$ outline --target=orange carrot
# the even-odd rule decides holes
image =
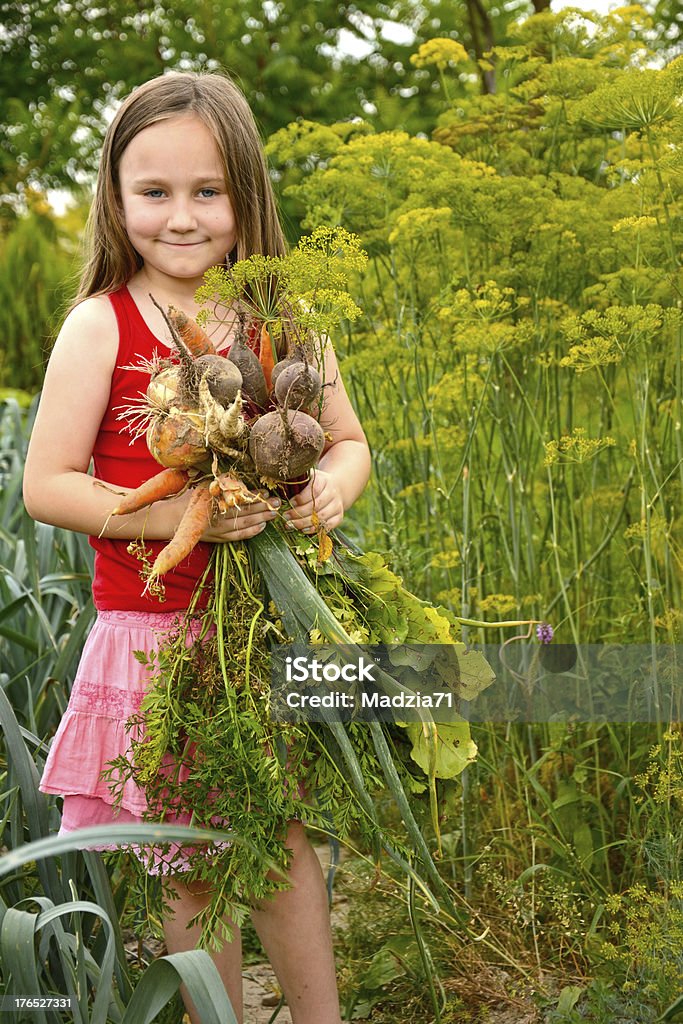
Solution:
[[[215,354],[216,350],[214,344],[206,333],[194,320],[181,310],[169,304],[168,311],[168,317],[187,347],[195,358],[206,354]]]
[[[159,553],[152,567],[148,584],[169,571],[186,558],[194,548],[208,524],[212,499],[207,481],[203,481],[193,489],[188,505],[171,540]]]
[[[171,468],[166,468],[142,484],[123,498],[112,512],[111,515],[115,516],[127,514],[137,511],[153,503],[158,500],[178,494],[188,483],[189,475],[186,470]]]
[[[270,395],[272,389],[271,376],[273,368],[275,364],[272,343],[266,324],[263,324],[260,335],[260,342],[259,359],[265,378],[267,390]]]

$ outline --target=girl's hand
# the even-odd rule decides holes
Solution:
[[[281,503],[279,498],[271,497],[266,500],[238,506],[212,515],[209,525],[202,535],[201,540],[216,543],[221,543],[230,541],[245,540],[256,535],[274,518]]]
[[[340,489],[335,476],[321,469],[315,469],[312,478],[303,490],[291,499],[292,507],[284,516],[288,528],[296,528],[305,533],[313,533],[320,527],[329,531],[341,523],[345,511]],[[314,524],[312,517],[314,510],[319,523]]]

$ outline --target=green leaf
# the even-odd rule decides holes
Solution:
[[[131,843],[152,845],[167,842],[191,841],[197,844],[229,840],[234,843],[250,845],[246,839],[232,832],[181,826],[149,823],[142,824],[96,826],[80,829],[76,832],[58,836],[52,836],[22,845],[0,856],[0,877],[10,873],[25,864],[42,859],[56,856],[69,851],[106,844],[126,845]]]
[[[463,721],[451,723],[439,723],[437,733],[427,733],[420,722],[405,724],[404,728],[413,743],[410,753],[412,758],[428,776],[433,760],[433,772],[438,779],[454,779],[476,758],[477,746],[471,738],[468,722]],[[434,734],[436,738],[436,749],[434,749]]]
[[[117,920],[118,914],[112,891],[110,879],[100,854],[94,851],[84,850],[82,855],[88,870],[94,894],[99,906],[104,910],[112,921]],[[131,997],[131,984],[129,976],[125,948],[121,928],[116,928],[113,934],[116,950],[116,959],[114,968],[118,990],[126,1001]]]
[[[28,993],[37,994],[41,991],[35,956],[35,924],[38,916],[11,906],[5,913],[0,931],[0,949],[5,970],[13,976],[14,994]],[[35,1012],[36,1020],[45,1024],[47,1016],[38,1008]]]
[[[4,734],[10,768],[10,780],[18,782],[30,835],[32,839],[41,839],[48,834],[48,808],[46,796],[38,788],[39,776],[34,762],[28,751],[15,715],[5,691],[0,688],[0,727]],[[38,869],[44,890],[56,900],[62,900],[64,893],[62,885],[53,864],[41,865]],[[1,865],[4,858],[0,858]]]
[[[394,936],[385,943],[374,955],[368,969],[362,975],[359,980],[360,986],[364,989],[378,989],[383,987],[407,973],[406,961],[411,960],[416,964],[418,955],[417,945],[413,936]]]
[[[56,949],[61,962],[68,995],[72,1001],[72,1012],[75,1021],[92,1024],[107,1024],[115,956],[114,930],[111,919],[97,904],[87,901],[72,901],[55,906],[52,901],[44,897],[30,897],[6,911],[0,931],[0,946],[4,963],[13,979],[16,992],[39,994],[41,989],[34,939],[42,929],[48,929],[54,933]],[[101,965],[96,963],[80,938],[64,931],[61,921],[61,917],[84,913],[94,914],[102,919],[107,935],[106,946]],[[86,976],[88,972],[97,989],[91,1015],[87,1009]],[[42,910],[38,914],[19,909],[23,903],[38,905]],[[41,944],[40,962],[47,952]],[[46,1020],[42,1011],[38,1013],[38,1020]]]
[[[434,660],[438,653],[438,647],[431,645],[425,645],[420,647],[407,645],[399,645],[395,647],[390,646],[388,650],[388,656],[391,663],[395,666],[409,666],[419,672],[426,671]]]
[[[659,1019],[660,1022],[667,1022],[676,1020],[679,1016],[683,1015],[683,993],[671,1004],[666,1009]]]
[[[55,678],[60,679],[64,678],[72,664],[74,663],[82,648],[85,636],[92,625],[94,614],[94,605],[91,597],[89,598],[79,613],[77,620],[66,641],[62,647],[50,674]]]
[[[584,990],[582,986],[570,985],[563,988],[560,993],[557,1005],[557,1012],[565,1014],[569,1014],[576,1004]]]
[[[237,1024],[237,1019],[215,964],[207,952],[203,950],[192,950],[165,956],[152,963],[137,986],[122,1020],[122,1024],[150,1024],[161,1010],[171,999],[181,984],[185,985],[189,995],[196,1007],[203,1024]]]
[[[587,822],[583,822],[574,829],[573,840],[576,852],[584,868],[589,871],[592,862],[594,849],[592,832],[590,826]]]
[[[461,699],[471,701],[494,681],[495,677],[494,671],[481,653],[474,650],[467,651],[464,643],[456,644],[460,674],[459,692]]]

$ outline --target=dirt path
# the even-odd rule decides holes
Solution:
[[[280,989],[268,962],[246,967],[243,974],[244,1014],[245,1024],[268,1024],[274,1011],[280,1000]],[[282,1007],[276,1018],[276,1024],[292,1024],[291,1016],[286,1006]]]

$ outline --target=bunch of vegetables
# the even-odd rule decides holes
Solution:
[[[147,588],[160,593],[159,578],[183,560],[197,543],[213,512],[258,500],[260,484],[272,490],[302,481],[319,458],[325,445],[325,435],[316,415],[320,410],[323,385],[320,373],[311,362],[311,348],[299,335],[286,356],[275,362],[274,346],[266,324],[248,316],[241,303],[237,302],[237,332],[226,357],[217,353],[209,336],[190,316],[172,306],[162,311],[177,352],[177,359],[157,358],[149,364],[150,382],[143,397],[123,412],[138,435],[144,431],[150,453],[165,468],[123,499],[111,512],[113,516],[125,515],[191,487],[192,496],[173,538],[157,557],[147,577]],[[258,336],[258,352],[246,344]],[[297,334],[293,318],[289,322]]]
[[[120,758],[108,769],[113,793],[130,777],[146,789],[152,819],[192,806],[198,824],[225,823],[250,839],[252,854],[242,846],[195,852],[189,876],[207,881],[215,894],[204,918],[205,940],[216,941],[226,912],[239,924],[252,902],[283,886],[263,871],[263,860],[286,868],[289,856],[283,842],[288,819],[302,815],[308,824],[346,839],[352,831],[371,842],[378,862],[383,848],[426,890],[423,874],[450,912],[456,913],[423,834],[416,798],[425,793],[439,851],[439,787],[454,779],[476,755],[467,724],[456,714],[445,724],[436,724],[426,712],[419,722],[276,723],[270,713],[270,653],[273,645],[294,641],[359,649],[358,644],[399,645],[383,681],[388,691],[418,689],[426,651],[453,644],[456,668],[446,682],[457,698],[471,699],[494,679],[486,660],[460,643],[457,619],[409,593],[376,553],[353,552],[337,530],[334,547],[323,530],[315,536],[289,535],[274,522],[246,543],[217,545],[200,588],[211,587],[209,602],[195,602],[158,653],[140,652],[150,671],[151,685],[139,713],[144,738],[133,744],[133,759]],[[149,449],[165,469],[114,508],[116,516],[191,487],[192,498],[175,536],[155,561],[146,585],[157,586],[160,576],[184,557],[201,534],[213,507],[226,508],[254,500],[260,486],[285,490],[314,467],[326,440],[318,420],[322,408],[324,353],[313,349],[341,319],[359,312],[346,290],[347,276],[365,262],[357,240],[343,231],[317,230],[284,258],[255,257],[210,272],[196,299],[210,305],[217,320],[237,309],[237,334],[227,357],[217,355],[202,328],[173,307],[165,314],[179,357],[150,366],[151,380],[141,408],[133,409],[134,429],[145,432]],[[377,819],[377,799],[387,789],[399,808],[404,834],[390,833]],[[409,645],[420,645],[423,654],[416,658]],[[167,771],[169,753],[177,770]]]

